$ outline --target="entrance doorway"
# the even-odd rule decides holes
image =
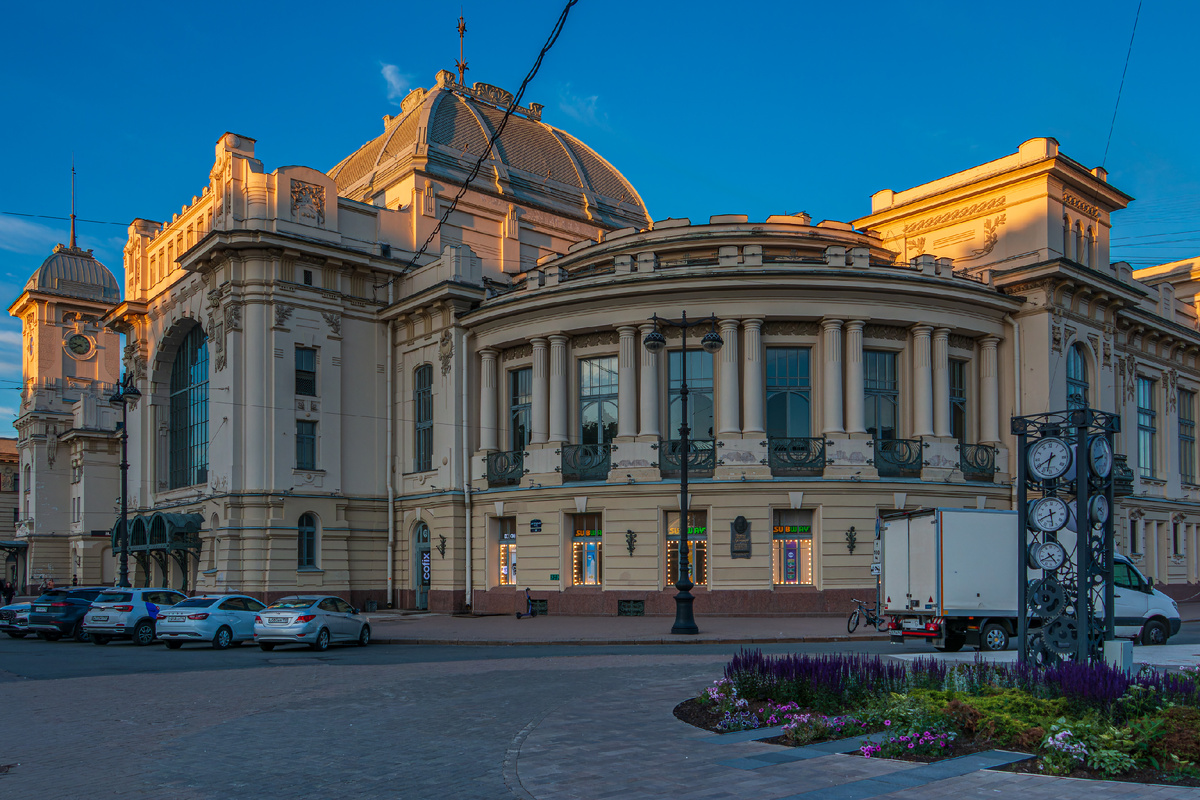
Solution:
[[[427,610],[429,591],[431,580],[431,563],[430,532],[428,526],[423,522],[419,522],[414,533],[415,548],[416,598],[416,609],[421,610]]]

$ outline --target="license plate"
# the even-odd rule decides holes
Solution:
[[[163,618],[169,622],[182,622],[184,618],[183,616],[168,616]]]
[[[34,606],[33,609],[34,612],[44,612],[48,611],[49,606]]]
[[[290,621],[288,618],[274,617],[268,617],[268,623],[273,624],[286,624]]]
[[[109,617],[107,616],[93,616],[92,619],[93,622],[104,622],[108,621]]]

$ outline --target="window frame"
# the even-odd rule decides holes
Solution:
[[[517,559],[516,520],[515,516],[497,517],[497,539],[498,543],[497,558],[497,586],[517,586]]]
[[[209,366],[208,337],[201,325],[194,325],[182,338],[172,360],[168,394],[168,487],[173,490],[208,482],[208,408]]]
[[[690,578],[695,586],[708,586],[709,580],[708,539],[709,537],[708,524],[709,510],[688,509],[688,533],[690,572]],[[672,534],[670,524],[673,514],[677,519],[681,513],[678,509],[664,511],[664,528],[665,538],[663,568],[667,579],[666,586],[674,586],[678,578],[678,557],[680,537],[679,533]],[[697,516],[704,517],[704,526],[696,526]],[[703,557],[698,559],[698,550],[696,546],[698,542],[703,546],[698,549],[703,551]],[[693,533],[701,527],[705,530],[703,534]]]
[[[1136,378],[1136,399],[1138,462],[1138,475],[1142,478],[1157,479],[1157,413],[1155,401],[1158,380],[1138,374]],[[1149,405],[1144,405],[1144,401]]]
[[[589,586],[604,587],[603,553],[604,523],[602,512],[585,512],[570,515],[571,525],[570,529],[571,549],[571,570],[572,586]],[[590,544],[595,544],[595,580],[587,581],[587,571],[583,560]],[[585,527],[581,529],[580,525],[596,524],[596,528]]]
[[[598,355],[578,359],[577,373],[578,377],[577,410],[578,416],[578,443],[583,444],[610,444],[617,435],[619,361],[617,355]],[[594,433],[589,435],[587,427],[589,413],[596,411],[595,417],[596,427]],[[605,423],[606,411],[611,411],[611,423]],[[589,375],[589,369],[594,366],[594,374]]]
[[[782,345],[765,347],[764,370],[766,383],[764,393],[765,403],[764,408],[768,438],[807,438],[813,436],[813,412],[812,395],[813,383],[811,346]],[[772,421],[772,398],[783,397],[783,416],[782,427]],[[793,403],[797,401],[807,408],[807,418],[800,421],[793,419]],[[796,373],[790,371],[790,358],[781,362],[781,358],[785,353],[796,354]],[[781,363],[787,363],[786,375],[781,375],[778,368]]]
[[[969,381],[969,360],[963,359],[948,359],[947,366],[947,381],[950,407],[949,411],[950,435],[962,444],[969,443],[968,393]]]
[[[297,570],[319,570],[317,524],[316,516],[307,511],[298,518],[297,529]]]
[[[1196,420],[1195,416],[1196,398],[1196,392],[1180,388],[1178,392],[1177,401],[1179,433],[1179,468],[1181,482],[1191,485],[1196,485]]]
[[[294,381],[295,395],[305,397],[317,397],[317,348],[298,346],[295,348],[294,365]],[[302,365],[302,358],[306,360],[311,356],[311,367]],[[308,385],[303,385],[306,380]]]
[[[1080,342],[1076,342],[1067,348],[1066,365],[1066,404],[1068,409],[1082,409],[1088,405],[1090,398],[1090,380],[1086,350]]]
[[[532,376],[533,370],[531,366],[513,368],[508,373],[508,414],[510,451],[522,451],[530,444],[532,433]]]
[[[424,363],[413,370],[413,398],[414,408],[413,473],[432,471],[433,467],[433,365]]]
[[[877,440],[884,441],[902,438],[901,433],[900,382],[899,377],[899,353],[893,350],[863,349],[864,428]],[[884,429],[879,421],[880,402],[891,401],[892,417],[892,436],[883,436]],[[883,361],[891,368],[883,370],[884,377],[872,377],[872,362]],[[870,424],[873,416],[876,424]],[[882,387],[878,384],[889,384]]]
[[[717,421],[715,403],[715,356],[697,347],[687,349],[687,355],[694,364],[688,364],[688,412],[689,438],[693,440],[715,440]],[[679,392],[682,382],[683,349],[668,350],[666,360],[666,402],[667,416],[666,439],[677,440],[682,417]],[[696,422],[698,406],[697,397],[707,398],[708,417],[705,421],[710,422],[707,431],[698,431]],[[707,364],[707,375],[695,367]]]
[[[296,443],[296,470],[316,471],[318,462],[317,444],[318,440],[318,422],[313,420],[297,420],[295,437]]]

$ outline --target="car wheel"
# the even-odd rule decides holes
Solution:
[[[99,634],[92,634],[90,638],[92,644],[101,646],[109,644],[110,639],[108,636]]]
[[[270,643],[259,643],[261,650],[268,652],[274,650],[276,644]]]
[[[1006,630],[1000,625],[996,623],[990,623],[983,628],[980,633],[980,642],[979,651],[996,652],[1007,650],[1009,645],[1009,636]]]
[[[318,651],[323,651],[327,650],[330,642],[330,635],[328,630],[324,628],[320,630],[316,639],[310,646],[311,649]]]
[[[23,639],[28,635],[25,633],[11,632],[7,632],[8,636],[15,639]]]
[[[77,623],[73,631],[72,635],[75,641],[81,643],[87,643],[90,639],[90,633],[83,629],[82,622]]]
[[[1141,638],[1142,645],[1161,645],[1165,644],[1169,636],[1167,626],[1160,620],[1154,619],[1147,622],[1142,629]]]
[[[371,635],[369,625],[363,624],[357,643],[359,647],[363,647],[369,644]]]
[[[153,623],[148,620],[142,620],[135,628],[133,634],[133,640],[136,645],[143,646],[151,644],[155,637]]]
[[[169,649],[176,650],[181,648],[183,642],[177,641],[164,641],[165,646]]]
[[[222,626],[216,633],[212,642],[213,649],[228,649],[232,641],[232,633],[230,628],[226,626]]]

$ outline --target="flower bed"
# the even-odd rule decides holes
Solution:
[[[1080,777],[1166,782],[1200,787],[1200,673],[1169,674],[1146,670],[1132,676],[1103,664],[1082,665],[1069,662],[1044,669],[1032,665],[976,663],[952,666],[933,659],[919,659],[908,666],[873,656],[851,655],[767,657],[759,651],[742,651],[726,666],[724,678],[675,710],[679,718],[718,733],[783,725],[783,734],[767,741],[796,746],[862,735],[868,736],[858,751],[864,756],[930,761],[996,747],[1033,753],[1036,759],[1014,767],[1019,770]]]

